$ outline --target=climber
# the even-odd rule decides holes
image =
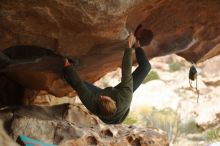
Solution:
[[[122,74],[121,83],[114,87],[108,87],[104,89],[101,89],[87,82],[82,81],[79,76],[75,70],[73,65],[66,59],[64,65],[64,76],[66,80],[76,91],[83,104],[87,107],[89,111],[96,115],[104,122],[108,124],[117,124],[123,122],[127,115],[128,115],[133,93],[140,85],[150,71],[151,67],[150,63],[145,55],[143,49],[139,46],[143,45],[148,45],[151,41],[153,37],[152,31],[144,29],[140,29],[135,31],[136,39],[135,47],[136,58],[139,65],[135,71],[131,74],[132,64],[132,54],[133,36],[131,33],[128,38],[128,48],[124,49],[124,54],[122,62]]]

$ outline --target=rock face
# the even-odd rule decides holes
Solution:
[[[17,146],[19,145],[14,142],[12,140],[6,133],[3,127],[2,121],[0,121],[0,145],[5,146]]]
[[[98,145],[113,146],[130,145],[134,146],[138,145],[143,146],[169,146],[167,135],[162,131],[158,129],[148,128],[140,128],[132,126],[120,125],[107,125],[100,121],[97,117],[90,115],[86,109],[79,105],[74,105],[65,104],[61,105],[55,106],[50,107],[28,106],[10,108],[0,111],[0,118],[3,122],[7,130],[15,141],[19,135],[25,135],[30,137],[36,139],[49,143],[59,144],[65,146],[76,146]]]
[[[149,13],[149,8],[143,5],[142,8],[143,9],[135,7],[136,13],[131,12],[134,15],[128,15],[128,24],[132,23],[135,28],[136,24],[134,23],[141,19],[142,19],[141,23],[146,27],[152,29],[155,35],[154,40],[151,44],[152,49],[149,49],[148,54],[153,57],[160,55],[164,55],[172,53],[176,53],[190,61],[196,62],[203,61],[218,54],[219,54],[220,28],[218,24],[220,20],[220,13],[218,12],[220,1],[215,0],[211,1],[199,0],[194,1],[186,0],[181,1],[169,0],[159,1],[154,1],[157,3],[152,5],[145,1],[145,3],[150,5],[151,10]],[[135,14],[137,13],[139,17]]]
[[[15,0],[13,1],[0,1],[0,37],[1,51],[13,46],[28,45],[46,48],[59,55],[73,57],[79,59],[80,65],[77,70],[81,74],[82,78],[92,82],[95,81],[106,73],[113,70],[120,65],[123,49],[125,46],[125,39],[129,31],[134,31],[135,27],[141,23],[145,27],[152,30],[155,36],[149,47],[145,49],[149,58],[173,53],[177,53],[190,61],[203,61],[220,53],[220,25],[220,11],[219,13],[220,0],[214,0],[210,1],[204,0],[196,0],[192,1],[188,0],[177,1],[171,0],[118,0],[110,1],[106,0],[102,1],[96,0],[91,1],[87,0],[58,0],[52,1],[42,0],[38,1],[32,0]],[[73,91],[65,83],[58,72],[49,73],[48,71],[30,70],[24,72],[24,67],[23,70],[11,70],[9,78],[14,80],[26,88],[38,90],[45,90],[57,96],[64,96]],[[16,48],[13,53],[16,54],[20,52],[24,54],[28,52],[21,49]],[[43,58],[44,67],[50,60]],[[28,56],[33,59],[34,54]],[[27,79],[35,79],[34,82]],[[35,63],[31,66],[38,66]],[[25,58],[23,55],[19,59]],[[19,57],[11,55],[14,58]],[[8,74],[9,71],[4,71]],[[98,57],[99,61],[96,61]]]

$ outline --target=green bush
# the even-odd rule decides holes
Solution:
[[[143,109],[137,113],[133,112],[129,114],[127,118],[125,119],[124,124],[126,124],[133,125],[131,124],[146,126],[144,127],[149,127],[158,128],[163,130],[166,131],[169,137],[169,141],[174,142],[175,142],[176,138],[180,136],[181,133],[180,124],[181,123],[179,115],[174,111],[172,109],[168,108],[162,110],[158,110],[154,108],[147,107],[146,109]]]
[[[210,129],[207,133],[207,136],[208,140],[220,140],[220,127],[216,127],[218,128],[214,128]]]
[[[181,69],[182,65],[180,62],[174,62],[170,64],[169,65],[169,70],[172,72],[179,71]]]
[[[199,128],[196,123],[193,119],[185,123],[182,123],[180,119],[180,115],[175,111],[170,108],[166,108],[161,110],[159,110],[153,107],[151,107],[145,106],[147,107],[138,110],[138,112],[131,112],[128,116],[124,122],[124,124],[135,125],[139,125],[147,127],[157,128],[161,129],[167,133],[169,138],[170,143],[175,143],[177,140],[177,138],[183,135],[202,133],[204,129]],[[209,131],[207,135],[207,139],[211,140],[216,139],[220,140],[220,128],[216,129],[214,129]]]
[[[137,114],[133,112],[131,113],[129,113],[129,114],[126,119],[125,119],[123,123],[126,124],[130,125],[137,124],[138,120],[137,119]]]
[[[195,121],[196,120],[191,119],[193,120],[190,120],[187,122],[181,125],[181,132],[184,133],[188,134],[189,133],[193,134],[194,133],[200,133],[204,130],[203,129],[198,127]]]
[[[159,110],[155,110],[150,114],[147,116],[143,116],[145,122],[145,126],[148,127],[155,127],[163,130],[166,131],[169,137],[169,141],[174,142],[175,142],[176,138],[180,136],[181,133],[180,128],[180,118],[178,114],[176,112],[169,108],[165,108],[167,109]]]
[[[125,124],[132,125],[136,124],[134,125],[142,125],[143,127],[144,123],[142,120],[143,115],[146,116],[148,116],[152,111],[153,109],[154,111],[154,108],[150,106],[146,106],[143,108],[138,108],[140,109],[136,112],[130,112],[124,122],[123,123]]]
[[[156,80],[160,79],[160,78],[157,72],[152,70],[153,71],[150,71],[148,75],[146,77],[143,82],[144,83],[148,82],[152,80]]]

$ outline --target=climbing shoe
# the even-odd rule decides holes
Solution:
[[[151,41],[153,38],[153,33],[152,31],[148,29],[144,29],[141,24],[139,25],[138,25],[136,29],[134,34],[136,38],[137,42],[138,40],[140,44],[140,46],[145,46],[149,45]]]

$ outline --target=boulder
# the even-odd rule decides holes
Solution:
[[[17,146],[19,145],[14,142],[13,141],[7,134],[5,131],[4,126],[3,128],[3,123],[4,122],[0,121],[0,145],[3,146]]]
[[[138,145],[143,146],[147,145],[154,146],[169,146],[168,138],[166,133],[159,129],[153,128],[143,128],[134,126],[130,126],[121,124],[115,125],[106,125],[95,116],[90,114],[83,106],[79,105],[61,104],[63,105],[49,106],[51,107],[43,106],[31,106],[11,107],[4,109],[0,111],[0,117],[3,121],[6,126],[7,131],[15,141],[19,135],[24,135],[34,139],[42,141],[48,143],[61,145],[66,146],[75,145],[79,146],[94,145],[118,146],[125,145]]]

